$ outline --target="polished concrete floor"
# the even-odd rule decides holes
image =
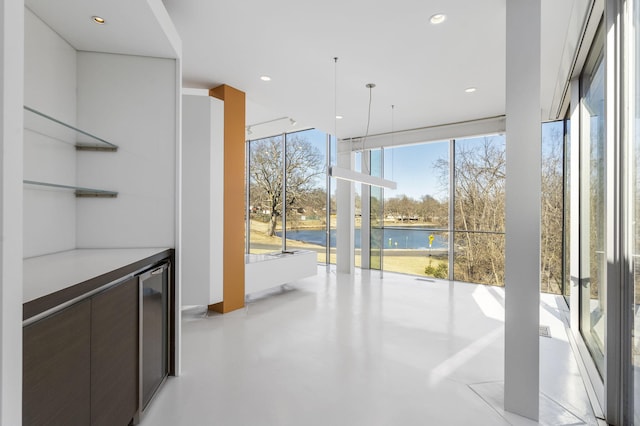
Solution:
[[[504,352],[504,291],[499,288],[436,280],[427,280],[405,275],[386,273],[381,280],[378,272],[358,271],[353,276],[338,274],[320,266],[318,275],[251,297],[245,309],[224,315],[206,313],[203,308],[190,308],[183,312],[182,376],[168,380],[147,411],[142,426],[220,425],[225,426],[284,426],[343,425],[347,426],[450,425],[525,425],[537,423],[501,411]],[[541,324],[549,327],[550,337],[541,337],[541,424],[558,425],[596,424],[565,330],[565,308],[560,298],[544,294],[541,305]]]

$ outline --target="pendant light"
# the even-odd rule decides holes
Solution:
[[[329,166],[329,175],[334,178],[372,186],[396,190],[397,188],[397,183],[380,177],[378,177],[337,166]],[[334,135],[337,141],[339,141],[337,133],[337,64],[338,58],[334,57],[334,131]],[[371,110],[372,90],[376,85],[372,83],[369,83],[365,86],[370,90],[368,117],[366,133],[363,139],[362,146],[362,150],[364,153],[364,146],[369,130]]]

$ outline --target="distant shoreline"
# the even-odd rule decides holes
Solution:
[[[438,232],[449,232],[445,230],[441,230],[438,225],[429,223],[403,223],[393,222],[393,224],[384,223],[384,228],[394,229],[405,228],[423,228],[426,230],[430,229],[434,229]],[[301,230],[318,231],[327,229],[323,226],[312,225],[306,226],[298,226],[287,228],[287,231],[299,231]],[[361,226],[356,226],[355,229],[361,229]],[[282,232],[280,230],[276,232]]]

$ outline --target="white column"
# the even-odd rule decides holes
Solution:
[[[539,414],[539,316],[540,284],[540,207],[541,175],[540,40],[541,5],[539,0],[508,0],[506,4],[506,208],[505,333],[505,385],[504,398],[505,410],[537,421]]]
[[[24,5],[22,0],[0,0],[0,151],[0,339],[0,424],[20,426],[22,421],[22,254],[22,173],[23,109]]]
[[[182,180],[183,184],[182,199],[182,216],[183,220],[182,239],[182,301],[184,305],[212,305],[223,301],[223,284],[224,193],[223,189],[224,175],[224,102],[211,96],[183,95],[183,119]]]
[[[338,273],[354,273],[354,182],[336,179],[337,227],[336,234],[336,267]],[[354,163],[354,156],[351,150],[337,153],[337,166],[343,168],[352,170]]]

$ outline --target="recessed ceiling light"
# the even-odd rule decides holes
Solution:
[[[470,87],[463,90],[467,93],[471,93],[476,92],[477,89],[474,87]]]
[[[92,19],[95,23],[100,24],[100,25],[105,24],[105,19],[99,16],[92,16]]]
[[[264,75],[260,77],[261,80],[266,82],[267,81],[271,81],[271,77]]]
[[[446,15],[441,13],[431,15],[430,22],[435,25],[443,23],[446,19]]]
[[[343,116],[341,115],[336,115],[336,116],[335,118],[339,120],[343,119]]]

